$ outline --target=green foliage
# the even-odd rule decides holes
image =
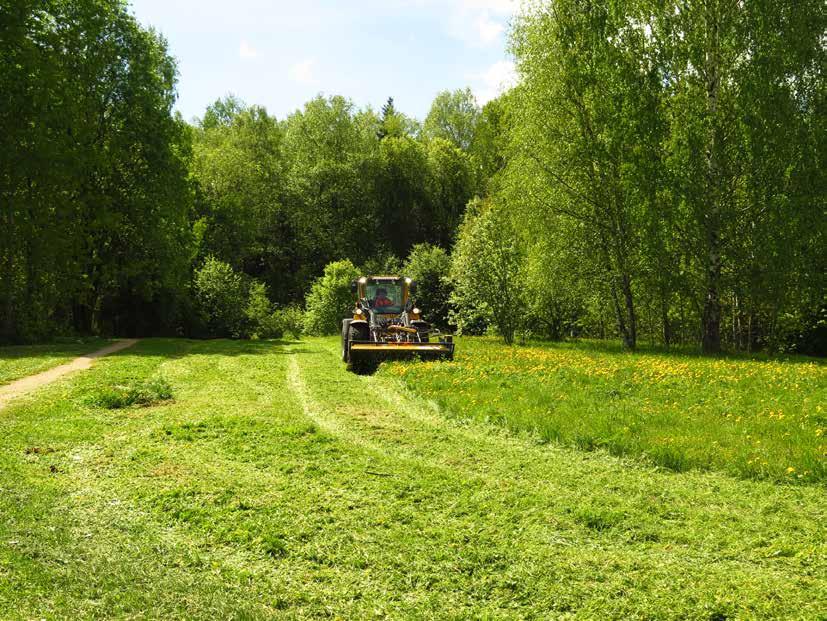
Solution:
[[[449,316],[451,289],[450,278],[451,260],[447,252],[442,248],[428,244],[419,244],[414,246],[405,263],[404,274],[417,282],[417,291],[414,297],[428,321],[441,328],[447,328],[449,324]]]
[[[288,335],[295,339],[300,339],[304,331],[305,312],[297,305],[292,305],[282,308],[276,309],[273,313],[272,320],[280,336]]]
[[[220,126],[228,127],[232,125],[236,117],[240,115],[247,107],[242,101],[232,94],[230,94],[223,98],[220,98],[212,104],[208,106],[200,123],[201,128],[208,130],[216,128]]]
[[[427,184],[429,207],[425,229],[427,232],[426,239],[435,244],[449,247],[453,242],[467,203],[474,196],[476,184],[472,158],[446,140],[434,137],[427,145]]]
[[[383,140],[388,137],[396,138],[405,137],[415,137],[419,132],[419,126],[416,120],[410,118],[397,110],[394,104],[393,97],[389,97],[387,101],[383,106],[381,112],[381,116],[378,120],[378,127],[376,131],[376,135],[379,140]]]
[[[281,334],[275,334],[277,330],[272,319],[273,315],[272,304],[269,299],[266,285],[257,281],[252,281],[248,286],[247,302],[244,314],[250,335],[260,338],[278,338]]]
[[[512,343],[516,331],[524,324],[526,295],[522,276],[523,254],[519,238],[505,209],[490,201],[473,201],[469,206],[459,232],[457,242],[452,254],[451,281],[454,286],[451,302],[454,310],[450,316],[461,332],[466,325],[474,325],[480,316],[488,318],[491,324],[508,344]]]
[[[0,62],[0,171],[0,282],[0,340],[37,340],[56,330],[99,333],[161,331],[171,329],[179,318],[176,312],[188,276],[191,241],[187,219],[192,199],[187,179],[190,135],[185,122],[173,115],[176,66],[161,35],[141,27],[123,3],[96,0],[80,3],[58,1],[4,3]]]
[[[307,296],[305,305],[306,309],[304,320],[304,331],[309,335],[337,334],[341,329],[341,322],[348,314],[354,304],[354,300],[350,290],[350,283],[359,276],[358,269],[348,260],[342,260],[328,264],[324,270],[324,274],[313,283]]]
[[[460,149],[468,151],[474,141],[476,128],[480,117],[480,111],[475,98],[470,88],[464,88],[452,92],[448,91],[439,92],[433,102],[431,108],[423,124],[422,134],[428,141],[437,138],[447,140]]]
[[[576,266],[571,264],[570,255],[546,239],[546,243],[541,242],[531,245],[527,252],[523,274],[525,287],[526,315],[525,326],[531,336],[560,340],[568,333],[579,331],[578,321],[584,311],[583,304],[588,294],[577,274]]]
[[[563,260],[588,286],[576,302],[585,314],[582,324],[604,328],[607,313],[628,347],[634,348],[640,332],[668,344],[677,341],[701,342],[707,352],[717,352],[723,344],[739,349],[781,345],[798,317],[812,317],[826,285],[823,246],[827,226],[812,198],[825,195],[825,175],[814,165],[823,149],[822,112],[824,84],[822,41],[827,16],[818,2],[740,3],[715,2],[693,4],[626,1],[584,8],[577,0],[559,0],[550,11],[544,2],[533,6],[517,22],[512,41],[522,81],[507,98],[508,162],[492,191],[520,216],[514,219],[534,254],[548,252],[549,262]]]
[[[208,257],[200,268],[194,274],[194,293],[203,330],[206,336],[240,338],[246,334],[248,325],[245,310],[249,309],[246,286],[242,275],[234,271],[230,265],[213,257]],[[253,308],[259,305],[254,303]]]
[[[504,94],[498,98],[491,100],[483,106],[475,128],[474,137],[469,151],[477,168],[476,173],[481,186],[490,185],[493,178],[505,167],[507,160],[507,150],[510,131],[509,101],[514,97],[510,94]]]
[[[399,275],[403,272],[402,261],[397,257],[390,253],[385,253],[380,251],[367,259],[359,268],[361,275],[379,275],[383,274],[392,275]]]
[[[57,334],[199,334],[193,271],[211,256],[267,287],[267,299],[281,307],[299,302],[328,263],[343,258],[374,271],[398,271],[386,257],[406,257],[418,243],[453,248],[469,199],[482,195],[508,215],[520,252],[526,301],[522,336],[575,333],[622,338],[629,349],[640,342],[703,343],[705,351],[765,349],[824,353],[823,293],[827,288],[825,195],[824,44],[827,16],[818,0],[683,3],[628,0],[586,6],[578,0],[529,2],[513,24],[511,44],[521,78],[518,87],[479,108],[469,88],[438,93],[421,128],[389,99],[378,113],[340,96],[316,97],[282,121],[230,94],[212,103],[193,127],[174,114],[176,67],[162,36],[139,25],[123,2],[5,2],[0,47],[0,171],[0,342],[41,340]],[[499,330],[490,305],[470,302],[461,308],[463,331]],[[246,317],[221,333],[274,335],[279,329],[261,305],[252,326]]]

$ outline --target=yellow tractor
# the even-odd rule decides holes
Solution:
[[[364,276],[351,282],[351,291],[355,297],[355,307],[350,318],[344,319],[342,323],[342,360],[348,364],[348,368],[359,373],[371,373],[382,360],[416,357],[435,359],[453,359],[454,345],[452,336],[442,334],[423,318],[412,297],[416,289],[416,284],[411,278],[389,275],[381,276]]]

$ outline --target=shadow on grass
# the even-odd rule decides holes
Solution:
[[[795,354],[769,354],[765,352],[723,352],[719,354],[705,354],[697,347],[689,345],[676,345],[668,348],[662,345],[640,344],[634,352],[624,349],[620,341],[610,340],[573,339],[562,341],[552,341],[534,340],[515,346],[526,347],[569,349],[580,351],[590,351],[604,354],[633,356],[638,355],[656,356],[675,359],[690,358],[712,360],[727,360],[745,362],[782,362],[794,364],[805,364],[814,363],[820,365],[827,365],[827,359]]]
[[[249,341],[245,340],[223,339],[148,338],[141,340],[134,346],[112,354],[111,357],[126,356],[162,356],[169,359],[177,359],[194,355],[224,356],[275,355],[300,354],[312,353],[306,347],[294,347],[302,345],[303,341],[283,339]]]
[[[100,349],[113,342],[113,339],[97,338],[80,338],[76,339],[61,339],[53,342],[25,345],[6,345],[0,346],[0,361],[6,361],[22,359],[52,358],[62,356],[80,356]]]

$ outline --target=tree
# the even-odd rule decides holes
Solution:
[[[636,164],[658,148],[660,126],[651,111],[658,109],[661,81],[656,66],[646,63],[646,41],[638,30],[626,28],[626,15],[602,5],[591,5],[584,10],[575,0],[563,0],[540,10],[518,29],[515,47],[524,81],[517,91],[519,116],[513,136],[518,155],[512,162],[513,173],[519,180],[531,175],[543,179],[552,192],[536,192],[533,211],[549,211],[577,221],[590,254],[594,255],[614,308],[618,329],[627,348],[634,349],[637,341],[637,318],[634,281],[640,266],[640,221],[644,203],[637,189],[655,183],[650,170]],[[525,223],[535,226],[534,217]]]
[[[452,243],[467,203],[474,195],[476,187],[472,158],[446,140],[434,137],[427,145],[427,179],[428,203],[427,220],[424,227],[425,237],[430,242],[447,247]]]
[[[451,301],[456,310],[455,317],[459,329],[480,315],[489,317],[492,324],[507,344],[513,343],[514,334],[521,324],[524,314],[523,283],[521,277],[524,253],[518,235],[511,222],[507,210],[489,201],[476,200],[469,204],[452,255],[451,279],[454,289]]]
[[[480,111],[475,98],[469,87],[451,92],[447,91],[440,92],[436,97],[424,122],[422,133],[426,140],[440,138],[453,143],[456,147],[465,151],[469,150],[474,140],[476,128],[480,117]]]
[[[425,240],[432,224],[430,204],[427,191],[428,169],[427,153],[424,146],[419,142],[408,137],[389,137],[381,141],[379,155],[379,167],[376,182],[377,200],[381,200],[381,209],[377,216],[381,238],[387,241],[390,251],[397,256],[406,256],[409,250],[414,244]]]
[[[449,314],[451,290],[450,276],[451,264],[451,258],[443,248],[426,243],[414,245],[406,261],[404,271],[405,275],[413,279],[417,284],[416,301],[423,309],[427,317],[432,323],[441,328],[447,328],[449,324]]]
[[[306,298],[306,308],[304,326],[305,332],[312,335],[328,335],[340,332],[342,320],[347,316],[354,303],[353,296],[350,291],[350,283],[359,276],[358,270],[348,259],[330,263],[325,267],[323,275],[314,281]]]
[[[166,51],[166,43],[155,31],[142,29],[121,3],[96,0],[83,3],[53,1],[44,3],[20,2],[4,10],[4,60],[1,77],[4,93],[0,107],[2,169],[9,172],[0,179],[5,235],[0,240],[0,278],[11,285],[0,293],[0,304],[5,310],[1,338],[38,338],[58,324],[69,325],[81,332],[133,334],[170,328],[175,311],[169,300],[179,298],[187,278],[192,240],[187,220],[192,198],[186,176],[189,156],[189,130],[171,111],[175,95],[175,63]]]
[[[480,187],[490,186],[491,180],[506,167],[510,125],[509,102],[513,97],[509,94],[505,94],[490,101],[483,106],[475,127],[474,136],[469,151],[475,165],[475,171]]]
[[[415,137],[419,132],[419,126],[417,122],[396,110],[393,97],[389,97],[387,101],[382,108],[381,115],[376,133],[377,139],[382,140],[388,137]]]
[[[250,310],[248,298],[248,289],[241,274],[235,272],[229,264],[218,260],[213,257],[208,257],[202,266],[194,274],[194,292],[204,336],[213,336],[237,338],[246,335],[248,323],[245,311]]]
[[[218,99],[208,107],[199,124],[202,129],[209,130],[220,126],[229,127],[237,116],[247,109],[247,105],[233,94],[229,94],[222,98]]]
[[[288,117],[285,126],[284,154],[287,166],[286,204],[292,219],[295,234],[291,243],[297,254],[289,270],[296,276],[296,288],[291,295],[303,295],[307,285],[331,261],[343,257],[361,262],[379,249],[388,249],[381,231],[382,216],[376,187],[381,163],[378,140],[375,135],[376,119],[372,113],[358,113],[352,102],[340,97],[323,98],[318,97],[305,105],[304,109]]]

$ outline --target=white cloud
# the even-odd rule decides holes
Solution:
[[[311,58],[308,58],[292,65],[289,70],[289,76],[293,81],[305,84],[316,84],[317,82],[314,76],[314,71],[315,59]]]
[[[500,34],[504,31],[505,27],[502,23],[492,20],[487,12],[485,12],[477,18],[475,25],[479,41],[483,44],[487,45],[497,40]]]
[[[468,78],[472,84],[472,88],[480,105],[482,105],[495,98],[503,92],[517,84],[517,75],[515,66],[513,62],[508,60],[503,60],[495,63],[489,67],[482,73],[469,75]]]
[[[239,57],[243,59],[253,59],[257,57],[258,53],[256,49],[251,46],[247,40],[242,39],[240,43],[239,50]]]
[[[449,14],[448,27],[450,34],[470,45],[480,47],[490,46],[500,41],[507,25],[507,21],[519,10],[521,3],[517,0],[456,0]]]
[[[464,9],[471,10],[479,10],[490,11],[497,14],[504,15],[509,15],[513,13],[519,8],[519,4],[518,0],[460,0],[460,4]]]

